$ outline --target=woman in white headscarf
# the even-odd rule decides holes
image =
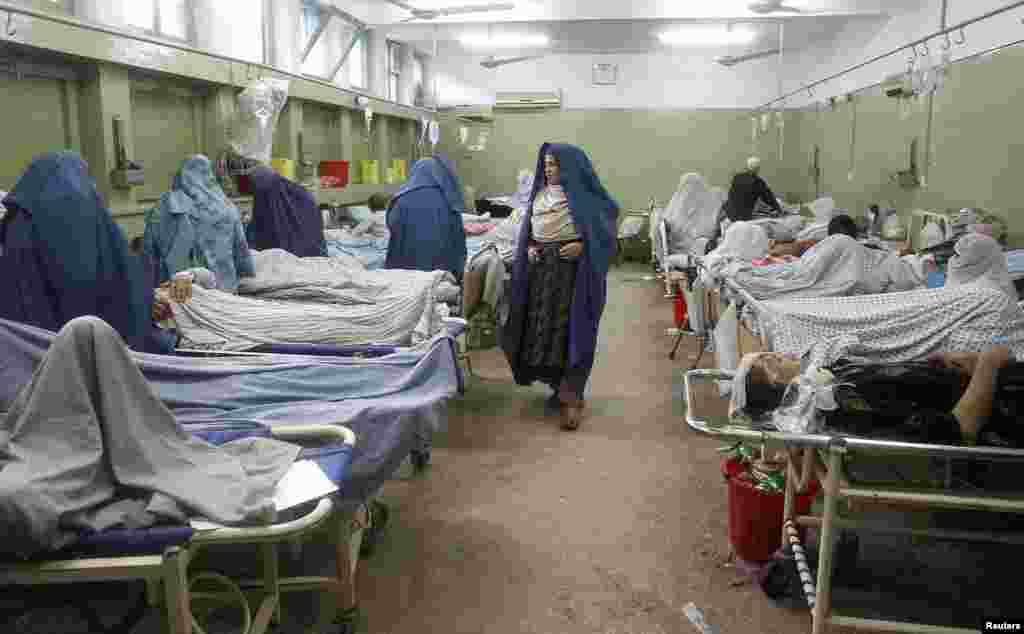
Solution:
[[[703,259],[703,263],[709,277],[717,277],[722,268],[731,262],[740,261],[748,263],[767,256],[771,242],[763,228],[751,222],[741,221],[730,224],[724,235],[720,244]]]
[[[711,238],[715,232],[717,220],[722,202],[722,194],[710,191],[702,176],[691,172],[683,175],[680,180],[679,187],[662,215],[668,226],[668,253],[695,253],[694,247],[697,240]]]
[[[955,256],[949,260],[945,286],[955,286],[979,282],[1001,290],[1016,301],[1018,294],[1008,271],[1006,256],[998,242],[989,236],[977,233],[970,233],[959,239],[954,247]]]

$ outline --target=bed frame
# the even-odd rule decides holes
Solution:
[[[723,403],[714,403],[708,415],[696,410],[711,392],[701,389],[701,385],[732,379],[732,374],[716,370],[693,370],[685,374],[686,420],[690,426],[721,438],[786,447],[789,456],[786,481],[782,544],[793,544],[799,562],[802,549],[795,527],[812,527],[820,530],[817,578],[813,581],[808,573],[804,578],[805,597],[812,614],[812,634],[823,634],[830,625],[877,631],[935,634],[968,634],[978,631],[888,620],[856,618],[834,613],[832,609],[832,586],[836,533],[840,529],[899,534],[955,540],[1023,544],[1024,536],[997,535],[983,531],[916,529],[890,526],[857,518],[840,518],[837,512],[839,502],[844,501],[859,514],[876,505],[921,511],[939,508],[1005,513],[1024,514],[1024,496],[967,494],[950,490],[953,459],[1000,460],[1024,461],[1024,450],[919,444],[820,434],[791,434],[774,431],[763,431],[731,424],[723,412]],[[851,482],[846,467],[848,462],[865,455],[884,456],[912,456],[945,459],[946,476],[943,488],[874,486]],[[822,484],[823,508],[819,515],[794,516],[794,496],[805,491],[812,477]]]
[[[191,612],[191,596],[241,605],[246,626],[244,634],[265,634],[272,623],[281,623],[280,595],[284,592],[309,591],[326,591],[340,597],[353,588],[355,570],[364,526],[352,513],[343,512],[332,498],[322,498],[313,510],[295,520],[257,528],[223,527],[206,531],[196,531],[191,539],[182,544],[169,547],[159,554],[136,556],[108,556],[0,565],[0,585],[31,586],[93,582],[139,580],[146,582],[146,597],[150,607],[163,606],[166,618],[166,631],[170,634],[192,634],[204,631]],[[335,549],[337,577],[307,577],[283,578],[279,576],[277,550],[280,543],[293,542],[329,522],[336,537]],[[263,579],[235,581],[210,573],[188,574],[189,565],[202,550],[226,544],[250,544],[256,547],[263,573]],[[274,438],[295,442],[309,440],[354,446],[356,439],[350,429],[337,425],[272,427]],[[196,593],[191,589],[197,582],[217,582],[228,589],[221,593]],[[261,599],[254,614],[241,591],[242,587],[259,589]],[[320,614],[321,621],[329,622],[331,615]]]

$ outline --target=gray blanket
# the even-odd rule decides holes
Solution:
[[[70,321],[58,335],[28,384],[23,388],[0,424],[0,535],[0,555],[27,557],[71,544],[81,532],[119,527],[142,528],[161,521],[183,522],[189,515],[200,515],[230,526],[272,520],[274,488],[300,452],[297,446],[268,439],[247,439],[216,447],[188,435],[152,391],[121,339],[108,324],[92,316]]]

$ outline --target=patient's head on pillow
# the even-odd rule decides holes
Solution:
[[[371,211],[378,212],[387,210],[392,198],[391,195],[384,193],[375,193],[368,199],[368,205]]]
[[[841,234],[856,238],[858,233],[858,228],[856,222],[848,215],[843,214],[835,217],[829,222],[828,231],[829,236]]]
[[[744,408],[749,415],[757,417],[775,409],[781,401],[790,382],[800,374],[801,365],[799,360],[790,356],[779,353],[765,353],[758,356],[751,366],[746,378],[746,402]]]

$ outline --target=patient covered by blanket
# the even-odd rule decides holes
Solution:
[[[750,262],[732,261],[723,273],[756,299],[794,298],[801,297],[833,297],[907,291],[922,287],[925,281],[924,271],[918,262],[903,258],[894,253],[866,247],[847,235],[835,234],[822,241],[809,250],[798,260],[790,264],[768,267],[755,267]]]
[[[143,528],[162,523],[183,523],[197,514],[223,524],[265,523],[273,519],[273,491],[298,454],[300,447],[265,438],[244,439],[216,447],[189,435],[154,394],[119,335],[107,324],[96,317],[80,317],[69,322],[59,333],[34,374],[0,422],[0,546],[0,556],[25,558],[71,545],[81,533],[117,528]]]
[[[224,350],[245,350],[267,344],[311,343],[343,345],[365,344],[414,345],[430,339],[444,328],[443,320],[450,315],[444,303],[455,287],[454,277],[446,271],[424,271],[389,269],[368,271],[351,258],[299,258],[285,251],[275,249],[254,253],[255,275],[243,281],[238,296],[196,287],[188,303],[173,304],[175,325],[181,334],[183,347]]]

